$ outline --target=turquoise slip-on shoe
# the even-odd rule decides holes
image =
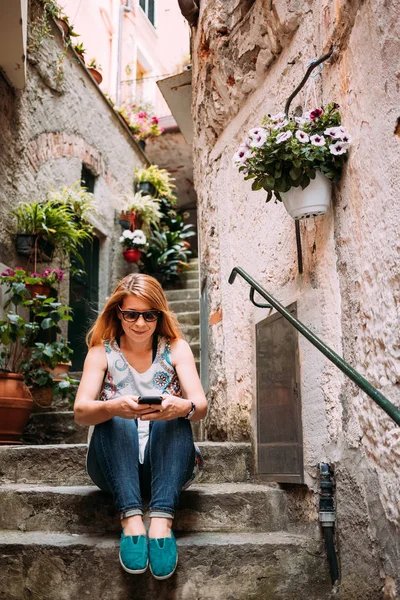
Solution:
[[[155,579],[162,580],[169,578],[175,571],[178,561],[178,555],[176,541],[171,530],[171,537],[167,538],[159,538],[149,539],[149,550],[150,570]]]
[[[147,569],[149,560],[148,559],[148,544],[146,535],[132,536],[125,536],[122,531],[120,541],[120,549],[119,558],[121,565],[126,572],[133,574],[139,574],[144,573]]]

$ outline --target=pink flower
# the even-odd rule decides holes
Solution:
[[[32,272],[31,277],[38,278],[42,277],[43,276],[38,273],[33,273]]]
[[[157,124],[159,123],[159,119],[155,116],[153,116],[151,120],[153,122],[151,123]]]
[[[24,269],[23,268],[19,266],[20,267],[16,267],[15,269],[16,271],[19,270],[23,271]]]
[[[11,277],[15,275],[15,271],[13,269],[9,268],[8,268],[3,272],[2,271],[1,276],[9,276]]]
[[[143,119],[147,118],[148,115],[147,112],[143,111],[139,111],[138,113],[138,117]]]

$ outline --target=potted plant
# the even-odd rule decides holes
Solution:
[[[73,47],[74,50],[78,56],[81,61],[85,64],[85,59],[84,54],[86,53],[86,49],[84,47],[82,42],[78,43],[80,44],[75,44]]]
[[[68,342],[65,338],[61,337],[59,341],[44,344],[36,342],[35,344],[35,348],[32,353],[32,358],[39,360],[42,364],[44,369],[51,373],[54,378],[54,381],[61,381],[60,376],[61,377],[68,373],[71,365],[71,359],[73,351]]]
[[[64,277],[64,271],[60,269],[46,269],[42,274],[36,273],[29,274],[19,266],[14,269],[8,267],[0,276],[0,282],[9,284],[14,283],[19,283],[24,285],[29,294],[27,297],[32,297],[36,295],[49,296],[52,289],[62,281]]]
[[[160,222],[162,215],[159,203],[152,196],[144,195],[140,192],[133,194],[126,194],[125,199],[128,203],[127,211],[121,212],[120,219],[120,223],[124,228],[137,229],[141,228],[146,235],[150,234],[152,229],[156,228]]]
[[[42,247],[47,244],[54,249],[57,248],[68,260],[70,255],[74,256],[82,262],[79,250],[84,241],[91,238],[91,227],[76,213],[71,204],[63,201],[62,191],[59,195],[54,194],[51,198],[43,202],[38,201],[21,203],[11,212],[16,218],[17,226],[16,244],[18,253],[18,238],[22,237],[30,242],[26,246],[25,256],[29,250],[29,257],[33,260],[35,272],[37,261],[44,260]]]
[[[159,125],[159,119],[154,114],[150,104],[142,105],[127,103],[122,103],[121,106],[114,108],[122,117],[132,132],[135,138],[144,151],[145,147],[145,142],[148,138],[161,136],[163,130]]]
[[[147,239],[143,231],[138,229],[134,231],[129,230],[125,230],[121,236],[119,240],[122,246],[123,250],[123,255],[126,261],[130,263],[134,263],[138,262],[141,258],[143,249],[146,245]]]
[[[103,78],[101,72],[102,68],[101,67],[97,62],[95,58],[91,58],[87,66],[87,69],[91,75],[99,86],[102,82]]]
[[[338,104],[330,103],[324,108],[319,108],[306,112],[302,117],[286,118],[282,112],[274,116],[266,116],[262,121],[262,126],[252,129],[233,157],[233,162],[245,176],[245,179],[253,179],[252,190],[266,189],[268,202],[274,193],[276,199],[283,202],[290,215],[295,219],[323,214],[328,210],[331,193],[331,182],[339,182],[343,166],[348,157],[348,151],[351,141],[350,136],[341,125],[341,118]]]
[[[173,182],[174,178],[170,175],[166,169],[161,169],[156,165],[150,165],[149,167],[141,168],[136,167],[134,174],[134,183],[136,188],[144,193],[163,198],[174,204],[176,201],[174,193],[175,186]]]
[[[34,353],[38,337],[41,332],[52,331],[56,333],[61,333],[59,322],[63,320],[70,320],[70,309],[51,298],[47,298],[41,295],[37,295],[31,298],[27,298],[28,293],[24,283],[17,281],[2,281],[6,286],[6,301],[4,305],[5,315],[0,321],[0,444],[18,443],[33,407],[32,396],[26,384],[31,384],[35,381],[36,387],[49,387],[51,373],[44,374],[40,370],[47,360],[46,353],[42,354],[40,360]],[[14,310],[8,310],[12,303]]]

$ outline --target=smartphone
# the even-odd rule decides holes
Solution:
[[[142,396],[138,398],[138,404],[161,405],[163,398],[162,396]]]

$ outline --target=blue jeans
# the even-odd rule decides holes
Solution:
[[[192,431],[190,422],[182,418],[166,421],[151,421],[149,439],[146,446],[143,465],[139,461],[139,441],[136,421],[113,416],[113,419],[95,426],[88,453],[87,462],[88,474],[98,487],[113,494],[116,509],[121,513],[121,519],[135,515],[143,515],[142,495],[149,498],[150,517],[160,517],[173,518],[182,487],[190,478],[194,469],[195,454]]]

